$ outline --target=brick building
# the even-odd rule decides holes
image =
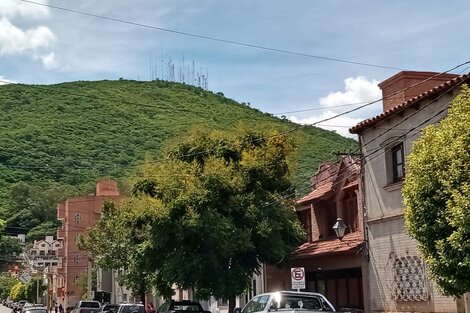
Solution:
[[[119,202],[120,198],[119,190],[115,181],[107,180],[109,181],[101,181],[96,184],[96,190],[95,194],[83,197],[71,198],[57,205],[57,218],[62,224],[57,233],[57,239],[63,241],[63,248],[58,253],[64,262],[62,268],[58,269],[58,275],[61,279],[59,281],[55,292],[57,292],[57,302],[62,303],[66,308],[74,306],[81,298],[81,291],[78,283],[82,275],[87,275],[88,261],[88,256],[86,251],[79,250],[77,245],[80,237],[88,228],[93,226],[101,216],[101,211],[104,201],[108,199]],[[64,289],[62,293],[62,286]]]
[[[363,222],[359,180],[360,164],[350,156],[343,156],[338,163],[326,163],[321,165],[318,170],[311,178],[312,191],[297,201],[296,212],[307,234],[307,242],[298,247],[294,256],[290,259],[288,264],[282,267],[268,266],[265,271],[266,291],[287,290],[291,289],[290,267],[305,267],[306,276],[306,291],[312,291],[324,294],[336,308],[351,308],[364,309],[363,269],[365,265],[365,251],[363,236]],[[337,238],[333,228],[337,218],[341,218],[347,226],[346,234],[342,240]]]
[[[358,133],[363,157],[364,205],[366,228],[366,238],[369,248],[370,261],[368,266],[369,306],[371,312],[463,312],[462,300],[443,296],[427,277],[425,265],[417,250],[416,242],[407,235],[404,226],[404,211],[402,193],[402,184],[406,171],[406,156],[410,153],[411,145],[420,135],[422,129],[428,125],[437,123],[446,115],[447,109],[452,100],[460,90],[460,85],[469,79],[468,75],[461,76],[428,72],[401,72],[379,84],[383,94],[383,113],[362,122],[350,129],[350,133]]]

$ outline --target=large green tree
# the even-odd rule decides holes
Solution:
[[[292,194],[291,169],[295,147],[287,136],[276,132],[262,132],[243,130],[234,133],[197,130],[177,140],[166,149],[167,162],[148,162],[142,172],[146,179],[136,183],[134,190],[142,198],[151,197],[159,215],[154,218],[143,212],[141,221],[151,220],[151,233],[144,255],[149,267],[157,270],[157,283],[168,286],[174,284],[184,289],[195,289],[202,297],[211,295],[217,298],[228,299],[233,309],[235,297],[245,291],[253,275],[258,272],[262,263],[278,263],[285,259],[302,239],[303,233],[292,208],[292,203],[285,199],[285,193]]]
[[[259,272],[262,263],[278,264],[285,260],[297,245],[302,241],[304,234],[294,214],[292,203],[286,198],[286,194],[292,194],[293,188],[290,178],[295,147],[287,136],[276,132],[258,132],[250,130],[223,132],[196,130],[172,142],[165,150],[164,160],[154,161],[149,160],[141,167],[139,176],[143,178],[135,182],[133,191],[134,197],[120,206],[115,216],[121,216],[114,223],[127,233],[127,238],[122,243],[124,247],[133,246],[123,250],[130,255],[128,268],[136,274],[140,271],[159,293],[167,297],[171,295],[171,288],[173,284],[183,289],[194,289],[201,298],[211,296],[229,300],[232,310],[235,297],[245,291],[253,275]],[[95,242],[107,242],[110,250],[118,243],[108,244],[114,235],[104,237],[93,237]],[[117,256],[124,251],[116,251]]]
[[[5,236],[4,234],[6,223],[5,221],[0,219],[0,269],[7,263],[12,261],[22,252],[22,248],[18,240],[9,236]]]
[[[138,199],[132,198],[125,202],[121,203],[120,209],[117,208],[116,204],[110,201],[106,201],[102,209],[102,216],[95,226],[89,230],[85,235],[81,237],[79,245],[81,249],[86,250],[90,252],[95,266],[108,270],[118,270],[118,275],[119,283],[132,290],[133,294],[140,297],[141,302],[145,303],[145,293],[152,290],[152,274],[144,269],[143,264],[144,257],[142,254],[141,246],[145,241],[152,229],[142,230],[142,223],[138,222],[139,211],[149,209],[143,202]]]
[[[9,275],[8,275],[5,274],[0,276],[0,299],[7,299],[7,298],[10,294],[10,292],[12,288],[18,281],[18,279]]]
[[[77,189],[71,186],[65,185],[54,184],[47,188],[43,188],[36,186],[32,186],[25,182],[19,182],[11,188],[9,196],[9,206],[5,215],[7,218],[7,226],[17,228],[23,230],[27,235],[28,240],[33,240],[42,239],[47,235],[54,235],[58,226],[56,215],[56,208],[57,202],[61,201],[66,198],[78,194]]]
[[[422,135],[413,145],[412,150],[407,159],[407,172],[403,190],[405,209],[406,227],[411,236],[418,241],[419,248],[426,261],[428,270],[432,278],[446,295],[459,296],[464,293],[470,291],[470,281],[468,277],[470,270],[470,97],[469,87],[463,86],[461,93],[454,99],[448,112],[448,116],[436,125],[426,127]]]

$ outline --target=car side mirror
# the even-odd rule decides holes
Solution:
[[[238,307],[234,309],[233,312],[234,313],[241,313],[242,311],[243,310],[239,307]]]

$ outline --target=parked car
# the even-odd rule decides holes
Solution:
[[[86,300],[83,300],[79,301],[71,312],[72,313],[98,313],[101,308],[101,306],[100,302],[96,301]]]
[[[243,309],[239,308],[235,309],[234,313],[267,313],[271,311],[292,312],[292,313],[300,311],[313,312],[335,312],[333,305],[323,295],[318,293],[285,291],[284,291],[261,294],[254,297],[245,305]]]
[[[119,305],[117,304],[104,304],[101,308],[99,312],[102,313],[116,313],[119,307]]]
[[[27,310],[33,308],[42,308],[45,306],[42,304],[26,303],[22,306],[21,313],[23,313]]]
[[[25,311],[24,309],[23,313],[49,313],[46,307],[42,306],[36,306],[32,307],[28,307]]]
[[[200,303],[193,301],[186,300],[180,301],[171,300],[162,304],[157,311],[157,313],[179,313],[183,311],[187,313],[189,312],[192,313],[212,313],[209,311],[205,311],[202,307]]]
[[[145,308],[143,304],[137,304],[127,303],[123,303],[125,304],[120,304],[116,312],[117,313],[146,313]]]

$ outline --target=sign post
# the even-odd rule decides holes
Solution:
[[[296,289],[299,293],[300,289],[304,289],[306,288],[305,281],[305,269],[302,267],[297,267],[295,268],[291,268],[291,277],[292,289]]]
[[[26,284],[30,282],[32,277],[27,273],[24,273],[22,274],[17,278],[23,283]]]

